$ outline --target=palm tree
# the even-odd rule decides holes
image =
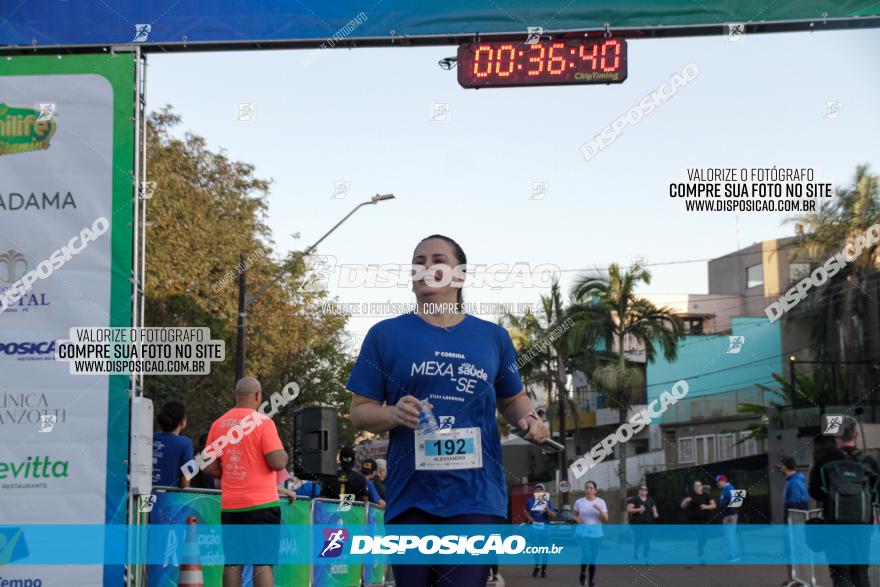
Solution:
[[[591,319],[573,305],[565,308],[558,281],[552,284],[550,294],[540,298],[540,315],[528,311],[523,317],[506,312],[501,321],[507,328],[520,356],[528,355],[531,359],[520,364],[519,371],[528,392],[530,385],[539,384],[548,391],[548,417],[557,416],[561,443],[565,445],[565,405],[577,420],[577,407],[569,395],[567,384],[568,374],[589,364],[596,345],[596,330]],[[562,478],[567,478],[566,451],[560,453],[559,465]],[[555,402],[549,399],[555,396]]]
[[[766,418],[768,408],[781,408],[801,404],[805,401],[815,406],[821,405],[822,393],[821,380],[816,372],[798,373],[795,376],[796,387],[779,373],[773,372],[771,375],[777,384],[774,388],[761,384],[755,385],[763,395],[765,402],[761,404],[749,403],[742,403],[738,405],[738,413],[763,416],[761,420],[746,427],[745,431],[750,432],[749,436],[741,439],[735,444],[739,444],[752,439],[761,442],[768,437],[768,422]]]
[[[617,407],[621,424],[627,420],[633,391],[642,387],[642,372],[638,368],[627,366],[624,345],[627,340],[640,344],[645,348],[646,362],[654,362],[659,348],[668,362],[677,358],[677,342],[683,335],[683,324],[670,308],[656,306],[648,300],[637,296],[636,291],[639,284],[650,284],[651,274],[638,262],[624,272],[618,264],[611,264],[607,271],[598,270],[577,279],[572,289],[572,296],[577,305],[572,310],[580,313],[587,318],[601,340],[605,341],[606,350],[610,351],[616,347],[616,358],[593,370],[593,378],[607,391],[613,390],[611,401]],[[625,513],[626,493],[626,451],[618,447],[621,511]]]
[[[820,288],[816,289],[792,311],[791,318],[809,323],[818,360],[825,362],[861,361],[878,353],[876,333],[870,332],[863,319],[870,297],[865,290],[865,275],[880,268],[880,246],[875,244],[865,250]],[[880,201],[877,176],[870,174],[868,165],[859,165],[856,170],[852,186],[837,189],[836,197],[823,203],[818,211],[793,218],[805,228],[796,245],[795,253],[823,261],[839,251],[848,243],[853,243],[857,237],[863,238],[867,229],[880,222]],[[858,376],[854,389],[867,389],[873,387],[866,372]]]

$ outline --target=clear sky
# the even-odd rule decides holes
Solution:
[[[455,71],[442,71],[437,60],[455,55],[456,47],[356,49],[150,55],[148,97],[151,110],[170,103],[183,118],[182,128],[204,136],[213,148],[225,148],[231,157],[255,164],[258,177],[273,178],[268,219],[278,251],[306,247],[357,204],[376,193],[394,192],[398,199],[362,209],[320,246],[320,253],[335,256],[337,264],[408,263],[414,247],[423,236],[439,232],[457,239],[473,264],[553,263],[563,269],[563,284],[569,283],[576,270],[647,257],[655,280],[645,293],[706,293],[706,263],[659,264],[716,257],[761,240],[793,235],[793,225],[782,223],[791,213],[773,212],[725,213],[685,212],[683,203],[668,196],[668,183],[690,167],[814,167],[817,181],[847,184],[857,163],[866,162],[880,172],[880,68],[880,29],[841,32],[746,35],[737,42],[718,37],[629,41],[629,78],[621,85],[465,90],[458,85]],[[699,76],[588,162],[578,148],[691,61],[699,66]],[[533,302],[547,289],[519,287],[496,290],[473,287],[465,296],[471,302]],[[407,288],[333,288],[341,302],[412,301]],[[250,122],[236,121],[239,103],[254,103],[256,115]],[[379,316],[353,318],[350,330],[363,333]],[[530,199],[533,181],[550,183],[544,199]],[[435,102],[449,105],[446,121],[431,121]],[[351,182],[345,198],[332,198],[337,180]],[[827,101],[841,102],[837,118],[826,118]]]

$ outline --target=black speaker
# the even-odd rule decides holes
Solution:
[[[294,428],[293,451],[294,475],[303,479],[317,479],[321,475],[335,475],[337,471],[338,419],[336,408],[323,406],[302,407],[294,412]]]

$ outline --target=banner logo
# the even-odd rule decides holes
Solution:
[[[47,118],[40,112],[32,108],[16,108],[0,102],[0,156],[49,149],[49,141],[55,133],[57,125],[54,117]]]
[[[341,556],[344,544],[349,535],[347,529],[323,529],[324,541],[324,545],[318,558],[331,558]]]
[[[26,258],[21,252],[14,250],[8,250],[0,253],[0,281],[10,284],[14,283],[21,279],[28,270],[28,266]]]

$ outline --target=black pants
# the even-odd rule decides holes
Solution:
[[[643,551],[643,557],[647,559],[650,549],[651,538],[650,531],[650,527],[646,524],[632,524],[633,528],[634,548],[634,553],[637,557],[640,546]]]
[[[833,583],[833,587],[869,587],[869,565],[829,565],[831,576]]]
[[[460,565],[392,565],[396,584],[402,587],[485,587],[492,564],[481,565],[464,564]],[[423,525],[435,525],[448,524],[453,526],[470,524],[487,525],[503,524],[507,521],[502,517],[480,514],[468,514],[444,518],[433,515],[416,508],[412,508],[390,520],[386,520],[386,526],[398,524]]]
[[[579,537],[579,541],[583,557],[587,564],[581,564],[580,569],[580,574],[584,575],[588,567],[589,569],[589,585],[593,584],[596,571],[596,561],[599,549],[602,541],[602,537]]]

